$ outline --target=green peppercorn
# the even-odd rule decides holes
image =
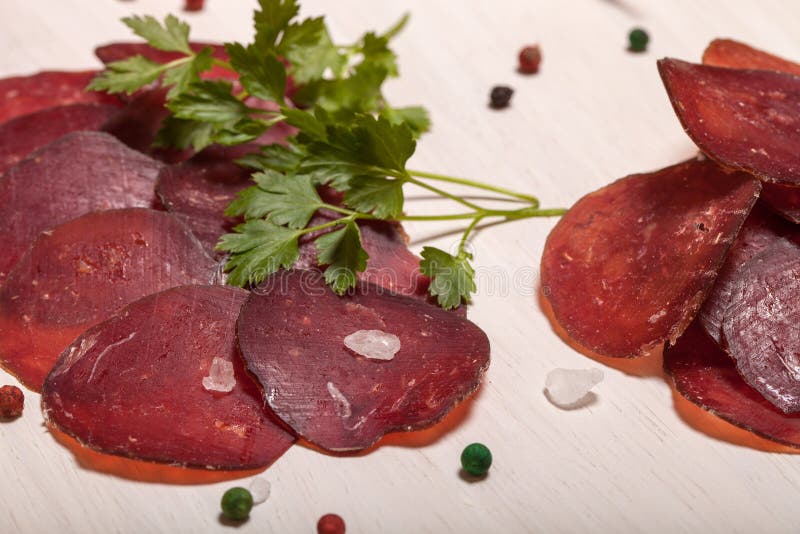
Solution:
[[[480,443],[472,443],[465,448],[461,455],[461,463],[464,470],[471,475],[476,476],[484,476],[488,471],[492,463],[492,456],[490,450],[484,445]]]
[[[649,40],[649,36],[646,31],[640,28],[633,28],[628,35],[629,45],[629,51],[638,53],[646,51]]]
[[[251,494],[247,489],[239,487],[235,487],[226,491],[223,496],[221,502],[221,506],[224,516],[231,520],[240,521],[247,519],[253,506],[253,498]]]

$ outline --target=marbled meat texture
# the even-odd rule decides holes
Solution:
[[[155,200],[154,186],[161,164],[142,154],[130,149],[111,136],[98,132],[75,132],[62,137],[33,153],[8,171],[0,180],[0,218],[5,226],[0,236],[0,286],[21,256],[40,232],[92,211],[128,207],[151,207]]]
[[[351,295],[338,297],[324,282],[319,272],[295,270],[279,272],[253,291],[242,309],[237,327],[239,343],[247,368],[261,382],[267,404],[299,436],[329,451],[350,451],[366,449],[388,432],[426,428],[439,421],[456,405],[476,390],[489,363],[489,342],[484,332],[467,320],[415,298],[390,295],[377,286],[361,283]],[[392,360],[376,360],[355,354],[345,347],[343,338],[359,330],[377,330],[396,335],[402,346]]]
[[[131,208],[91,213],[70,221],[40,235],[13,270],[0,290],[0,364],[32,389],[40,389],[45,377],[63,350],[86,329],[106,319],[123,306],[144,296],[180,285],[211,283],[215,272],[215,262],[205,254],[200,244],[183,224],[167,213],[141,208]]]
[[[247,293],[243,290],[219,286],[183,286],[145,297],[129,305],[79,336],[64,352],[45,382],[42,400],[46,421],[91,448],[106,453],[159,462],[211,469],[249,469],[267,466],[281,456],[295,440],[263,406],[260,389],[244,369],[235,339],[235,323]],[[230,392],[209,391],[202,384],[216,358],[232,363],[235,382]]]
[[[117,97],[104,93],[84,90],[98,71],[65,72],[61,71],[45,71],[27,76],[17,76],[0,79],[0,123],[7,121],[15,117],[28,114],[51,107],[79,103],[95,103],[115,105],[122,105]]]
[[[746,383],[737,371],[733,361],[712,339],[707,336],[700,325],[695,322],[686,331],[674,346],[664,348],[664,369],[671,377],[679,393],[693,403],[730,423],[770,440],[793,447],[800,447],[800,415],[786,415],[766,400],[761,394]]]
[[[602,355],[618,357],[636,357],[645,355],[665,341],[674,342],[696,314],[708,294],[729,249],[757,198],[761,185],[748,174],[726,172],[712,161],[692,160],[651,173],[626,177],[582,198],[560,220],[547,239],[542,260],[542,291],[552,305],[555,317],[571,337],[585,347]]]
[[[223,153],[207,150],[180,164],[165,167],[158,176],[156,191],[165,209],[187,224],[209,254],[218,254],[215,248],[221,236],[231,231],[241,220],[237,218],[224,216],[224,211],[240,191],[253,185],[250,176],[252,171],[237,165]]]
[[[659,71],[675,111],[687,133],[705,154],[728,168],[749,172],[765,182],[796,187],[800,185],[800,76],[764,70],[745,70],[694,64],[672,59],[663,59],[658,62]]]
[[[33,151],[71,132],[80,131],[97,131],[118,111],[117,107],[104,104],[73,104],[69,105],[52,107],[15,118],[0,124],[0,176]]]
[[[759,201],[749,215],[728,254],[713,287],[698,316],[699,323],[714,340],[721,344],[721,332],[722,322],[734,294],[740,293],[742,289],[741,285],[749,282],[742,276],[743,270],[751,258],[785,238],[791,239],[800,244],[800,227],[781,219]]]
[[[756,69],[776,71],[800,76],[800,64],[792,62],[733,40],[725,39],[716,39],[708,46],[703,56],[703,64],[742,69]],[[761,198],[778,213],[794,223],[800,223],[800,187],[787,185],[766,183],[762,191]]]
[[[736,362],[737,369],[747,383],[758,391],[770,402],[785,413],[800,413],[800,245],[784,238],[752,258],[740,272],[741,279],[732,295],[730,304],[723,319],[722,328],[724,346]]]

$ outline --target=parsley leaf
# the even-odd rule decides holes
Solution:
[[[191,147],[198,151],[212,144],[212,140],[214,133],[214,128],[212,124],[205,122],[196,121],[187,119],[180,119],[170,114],[162,123],[161,129],[157,133],[156,137],[154,141],[154,146],[164,148],[174,147],[183,150]]]
[[[383,118],[374,118],[367,114],[356,117],[352,130],[357,140],[359,152],[359,159],[370,164],[397,171],[405,171],[405,165],[407,161],[414,153],[416,145],[409,128],[404,124],[393,125]]]
[[[397,108],[387,107],[380,111],[380,115],[388,120],[390,123],[395,125],[405,123],[411,130],[415,138],[419,138],[424,133],[430,130],[431,126],[431,122],[427,111],[424,107],[418,106],[412,106]]]
[[[280,43],[277,47],[277,52],[289,61],[291,74],[298,84],[302,85],[315,80],[321,79],[328,68],[335,72],[340,72],[346,64],[347,58],[339,53],[339,49],[332,41],[323,18],[308,18],[300,23],[293,23],[286,27]]]
[[[193,57],[190,61],[180,64],[168,69],[164,74],[163,83],[168,86],[172,86],[167,96],[167,100],[174,98],[179,94],[187,91],[192,84],[200,81],[199,73],[207,70],[211,68],[213,59],[212,56],[213,50],[209,47],[205,47]]]
[[[295,229],[302,229],[307,225],[318,208],[322,207],[323,203],[312,184],[310,178],[306,176],[286,176],[275,171],[266,171],[254,174],[253,178],[257,186],[243,190],[226,210],[225,214],[231,216],[244,215],[247,219],[262,218],[268,215],[270,221],[279,225],[285,225]]]
[[[229,56],[231,65],[240,75],[240,81],[243,87],[252,95],[263,100],[283,103],[286,85],[286,70],[284,66],[273,53],[263,53],[254,45],[244,46],[238,43],[226,43],[225,48]]]
[[[216,81],[206,80],[193,84],[190,88],[190,92],[181,94],[169,102],[167,106],[173,113],[175,117],[180,118],[219,124],[233,124],[242,119],[248,118],[250,110],[246,105],[231,94],[232,84],[225,81]]]
[[[300,128],[302,135],[297,138],[309,154],[300,165],[301,173],[310,174],[318,184],[330,184],[341,191],[351,188],[350,182],[358,176],[384,177],[388,175],[402,177],[406,174],[405,165],[417,147],[410,129],[406,124],[391,125],[385,118],[375,118],[367,113],[352,115],[346,120],[337,120],[335,116],[320,110],[314,115],[297,110],[288,114],[286,109],[287,122]]]
[[[218,250],[233,253],[224,269],[229,272],[228,283],[239,286],[256,285],[281,268],[290,269],[299,256],[298,245],[299,232],[272,223],[262,219],[254,219],[241,224],[234,228],[235,233],[223,235],[217,247]]]
[[[290,21],[299,14],[299,6],[295,0],[259,0],[259,4],[261,9],[254,12],[255,43],[260,49],[266,49],[274,47],[281,32],[285,30]]]
[[[287,146],[276,144],[268,145],[261,147],[260,151],[246,155],[236,161],[237,164],[250,168],[260,170],[275,170],[286,173],[292,173],[296,171],[307,154],[290,139]]]
[[[380,87],[387,77],[387,71],[382,66],[368,63],[358,66],[350,76],[338,79],[322,79],[311,82],[299,88],[294,95],[294,100],[300,105],[307,107],[318,106],[330,111],[348,110],[359,112],[366,112],[378,109],[383,100]]]
[[[144,86],[156,81],[166,68],[165,66],[147,59],[139,54],[107,65],[106,69],[94,78],[87,87],[87,90],[106,91],[112,94],[123,93],[131,94]]]
[[[404,181],[399,179],[392,179],[373,177],[359,176],[349,181],[349,188],[344,197],[345,204],[358,211],[371,214],[381,219],[394,218],[400,215],[403,209],[404,197],[402,188]]]
[[[328,265],[324,275],[327,282],[337,294],[343,294],[357,283],[357,272],[364,271],[369,257],[362,245],[359,227],[354,221],[348,220],[342,229],[327,233],[316,239],[315,244],[318,251],[318,262],[323,265]]]
[[[472,254],[462,252],[457,256],[453,256],[442,250],[434,247],[424,247],[421,254],[423,259],[420,263],[421,272],[432,279],[429,288],[430,294],[437,297],[438,304],[446,309],[452,309],[457,307],[461,304],[462,300],[469,301],[471,294],[477,290],[474,280],[475,271],[468,261],[472,259]]]
[[[188,24],[179,20],[173,15],[169,15],[165,18],[163,26],[152,16],[141,17],[137,16],[127,17],[122,19],[125,24],[133,30],[135,34],[145,39],[153,47],[165,51],[183,52],[189,56],[193,53],[189,44],[189,34],[190,28]]]
[[[399,74],[396,55],[388,47],[389,39],[385,37],[378,37],[375,33],[369,32],[362,37],[361,50],[363,57],[363,63],[379,66],[391,77],[395,77]]]

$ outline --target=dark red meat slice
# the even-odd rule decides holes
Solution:
[[[143,154],[131,150],[109,135],[97,132],[75,132],[62,137],[30,155],[6,173],[0,180],[0,218],[5,226],[0,236],[0,286],[16,262],[39,233],[61,223],[92,211],[125,207],[150,207],[154,201],[154,180],[162,165]]]
[[[717,39],[710,44],[703,56],[703,63],[716,66],[745,69],[757,69],[777,71],[796,75],[800,75],[800,65],[732,40],[722,39]],[[800,188],[785,185],[766,183],[762,191],[761,198],[777,212],[794,223],[800,223]]]
[[[144,296],[180,285],[210,283],[216,266],[187,228],[168,213],[140,208],[93,212],[68,222],[40,235],[10,274],[0,292],[0,363],[30,388],[40,389],[46,375],[60,354],[80,333],[108,317],[119,308]]]
[[[194,150],[190,148],[183,150],[152,146],[163,121],[171,114],[165,106],[167,90],[162,87],[143,91],[134,96],[129,103],[104,125],[103,130],[113,135],[132,148],[150,155],[159,160],[169,163],[180,163],[193,156]],[[257,150],[257,145],[265,145],[275,143],[284,143],[288,137],[297,133],[295,128],[282,122],[273,126],[252,143],[233,147],[214,146],[213,151],[219,156],[224,156],[230,159],[241,157],[247,153]],[[275,107],[260,100],[258,107],[272,109]]]
[[[185,56],[177,52],[169,52],[156,49],[145,43],[116,42],[95,48],[95,55],[106,65],[112,62],[119,61],[136,55],[140,55],[157,63],[166,63]],[[223,45],[216,43],[194,42],[189,44],[195,52],[209,46],[212,50],[212,57],[222,60],[227,61],[228,57]],[[208,79],[225,79],[234,80],[239,78],[237,74],[215,64],[211,70],[202,73],[202,77]]]
[[[319,272],[298,270],[279,272],[253,292],[242,309],[237,326],[238,339],[247,367],[263,386],[265,399],[274,412],[300,436],[327,450],[336,451],[360,450],[369,447],[387,432],[427,428],[440,420],[459,402],[475,391],[489,362],[489,343],[485,334],[471,322],[415,298],[388,295],[375,285],[361,283],[352,296],[338,297],[325,285]],[[360,330],[378,330],[398,336],[401,346],[393,359],[380,361],[356,355],[344,347],[344,337]]]
[[[96,71],[68,72],[46,71],[32,75],[12,77],[0,79],[0,122],[4,122],[15,117],[32,113],[49,107],[79,103],[98,103],[119,105],[121,101],[117,97],[93,91],[85,91],[85,87],[97,73]]]
[[[153,144],[164,120],[171,113],[165,106],[167,89],[157,88],[139,92],[114,116],[104,125],[103,130],[111,134],[130,147],[136,150],[168,163],[175,163],[183,161],[191,157],[194,151],[190,149],[181,150],[170,148],[154,147]]]
[[[664,352],[664,369],[672,378],[679,393],[696,405],[733,424],[770,440],[794,447],[800,447],[800,415],[786,415],[771,404],[760,394],[743,380],[736,369],[733,360],[708,337],[698,323],[693,323],[673,347],[667,347]]]
[[[698,311],[710,289],[732,242],[756,200],[760,187],[756,180],[744,173],[728,173],[709,160],[691,160],[653,173],[628,176],[584,197],[560,220],[547,239],[541,267],[543,292],[550,302],[556,319],[571,337],[587,348],[604,356],[635,357],[644,355],[665,341],[674,342]]]
[[[800,75],[800,65],[734,40],[728,39],[714,39],[704,51],[702,62],[707,65],[741,69],[755,69],[768,70]]]
[[[709,335],[719,343],[721,339],[721,327],[724,315],[730,305],[734,294],[739,294],[747,280],[741,275],[748,261],[783,238],[789,238],[800,244],[800,228],[777,217],[759,201],[749,215],[727,256],[715,283],[698,316],[698,320]]]
[[[762,190],[761,199],[777,213],[793,223],[800,224],[800,187],[795,187],[777,184],[765,183]]]
[[[245,370],[238,352],[235,336],[235,322],[247,293],[241,290],[219,286],[183,286],[145,297],[122,309],[109,319],[87,330],[67,348],[45,382],[42,400],[45,417],[48,423],[78,439],[82,444],[102,452],[146,460],[213,469],[244,469],[267,466],[282,455],[295,440],[264,410],[260,390]],[[209,391],[202,385],[216,359],[231,362],[236,382],[230,392]]]
[[[665,59],[658,62],[659,70],[675,111],[688,134],[703,152],[726,167],[746,171],[766,182],[800,187],[800,153],[797,149],[800,144],[800,77],[784,73],[760,70],[743,70],[693,64],[673,59]]]
[[[81,130],[98,130],[118,110],[114,106],[98,104],[74,104],[65,106],[57,106],[14,118],[0,125],[0,177],[9,168],[17,163],[31,152],[68,133]]]
[[[242,189],[253,185],[250,176],[251,171],[238,166],[231,161],[229,152],[214,147],[179,165],[165,167],[160,174],[156,190],[164,207],[186,223],[205,247],[209,254],[216,255],[215,248],[221,235],[230,231],[241,220],[223,216],[224,210]],[[420,296],[427,299],[428,278],[423,276],[419,270],[419,258],[409,251],[406,245],[405,235],[400,225],[381,221],[360,222],[363,244],[370,257],[367,270],[360,274],[360,279],[371,282],[401,294]],[[300,257],[294,266],[300,270],[317,267],[316,250],[313,241],[320,233],[304,235],[300,241]],[[310,226],[318,225],[339,218],[337,214],[325,211],[317,214],[311,221]],[[340,195],[334,195],[327,189],[322,191],[327,202],[337,203],[341,201]]]
[[[359,221],[362,239],[362,245],[369,255],[367,269],[358,275],[360,280],[378,285],[387,289],[394,293],[428,299],[427,291],[430,280],[422,274],[419,268],[420,259],[407,248],[405,232],[400,224],[383,221]],[[313,241],[326,231],[304,235],[300,241],[300,257],[294,267],[303,270],[317,267],[317,251]],[[325,211],[319,213],[310,221],[309,226],[319,225],[340,217],[340,215]],[[464,311],[462,306],[459,313]]]
[[[728,352],[735,359],[737,369],[747,383],[758,391],[770,402],[785,413],[800,413],[800,245],[787,240],[781,240],[752,258],[741,271],[741,281],[732,295],[731,302],[723,319],[722,326],[723,339]]]
[[[225,217],[223,212],[241,190],[253,185],[250,179],[252,171],[239,166],[224,154],[213,151],[204,151],[187,161],[178,165],[165,167],[158,176],[156,191],[162,203],[167,210],[186,223],[205,248],[209,254],[216,254],[215,248],[221,235],[230,232],[235,225],[241,221],[237,218]]]

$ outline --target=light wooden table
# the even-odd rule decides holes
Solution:
[[[797,532],[800,456],[764,452],[761,440],[744,447],[743,434],[726,425],[711,425],[712,437],[698,430],[699,411],[675,400],[655,361],[626,371],[605,366],[606,380],[597,387],[597,401],[583,410],[564,412],[549,404],[542,393],[546,373],[554,367],[583,368],[601,365],[569,349],[552,330],[536,299],[539,257],[552,220],[531,220],[482,231],[474,241],[481,288],[469,315],[492,339],[492,365],[479,396],[438,431],[419,434],[408,440],[393,439],[365,456],[338,458],[295,446],[263,475],[272,483],[272,495],[237,532],[313,532],[318,516],[334,511],[346,519],[349,532],[610,532]],[[407,10],[413,14],[409,27],[396,42],[403,77],[388,86],[389,99],[398,104],[422,103],[431,110],[435,129],[420,144],[413,167],[482,179],[538,194],[546,206],[568,206],[584,194],[626,174],[662,167],[690,156],[695,151],[672,112],[656,72],[655,59],[667,55],[696,61],[710,38],[733,36],[789,57],[800,58],[800,4],[784,0],[489,0],[336,0],[304,0],[305,14],[327,14],[338,41],[352,41],[361,30],[385,28]],[[36,395],[27,392],[25,417],[0,427],[0,532],[223,532],[217,516],[220,494],[236,481],[186,486],[137,481],[98,471],[98,461],[80,463],[43,428]],[[3,0],[0,4],[0,76],[50,68],[75,69],[96,66],[91,49],[97,44],[130,36],[117,19],[130,13],[163,15],[180,9],[182,0]],[[198,38],[248,40],[253,0],[208,0],[204,13],[186,15]],[[489,478],[470,484],[458,477],[460,449],[474,440],[489,444],[496,459]],[[526,78],[514,73],[516,52],[528,41],[542,44],[544,59],[540,75]],[[455,227],[451,225],[408,224],[415,249],[426,243],[452,247],[457,236],[431,237]],[[506,82],[516,89],[511,109],[495,113],[485,107],[490,86]],[[640,24],[653,38],[648,53],[636,56],[625,52],[627,31]],[[416,200],[408,203],[409,211],[426,210],[428,201]],[[141,479],[153,478],[149,468],[135,470]],[[0,383],[15,382],[0,372]]]

